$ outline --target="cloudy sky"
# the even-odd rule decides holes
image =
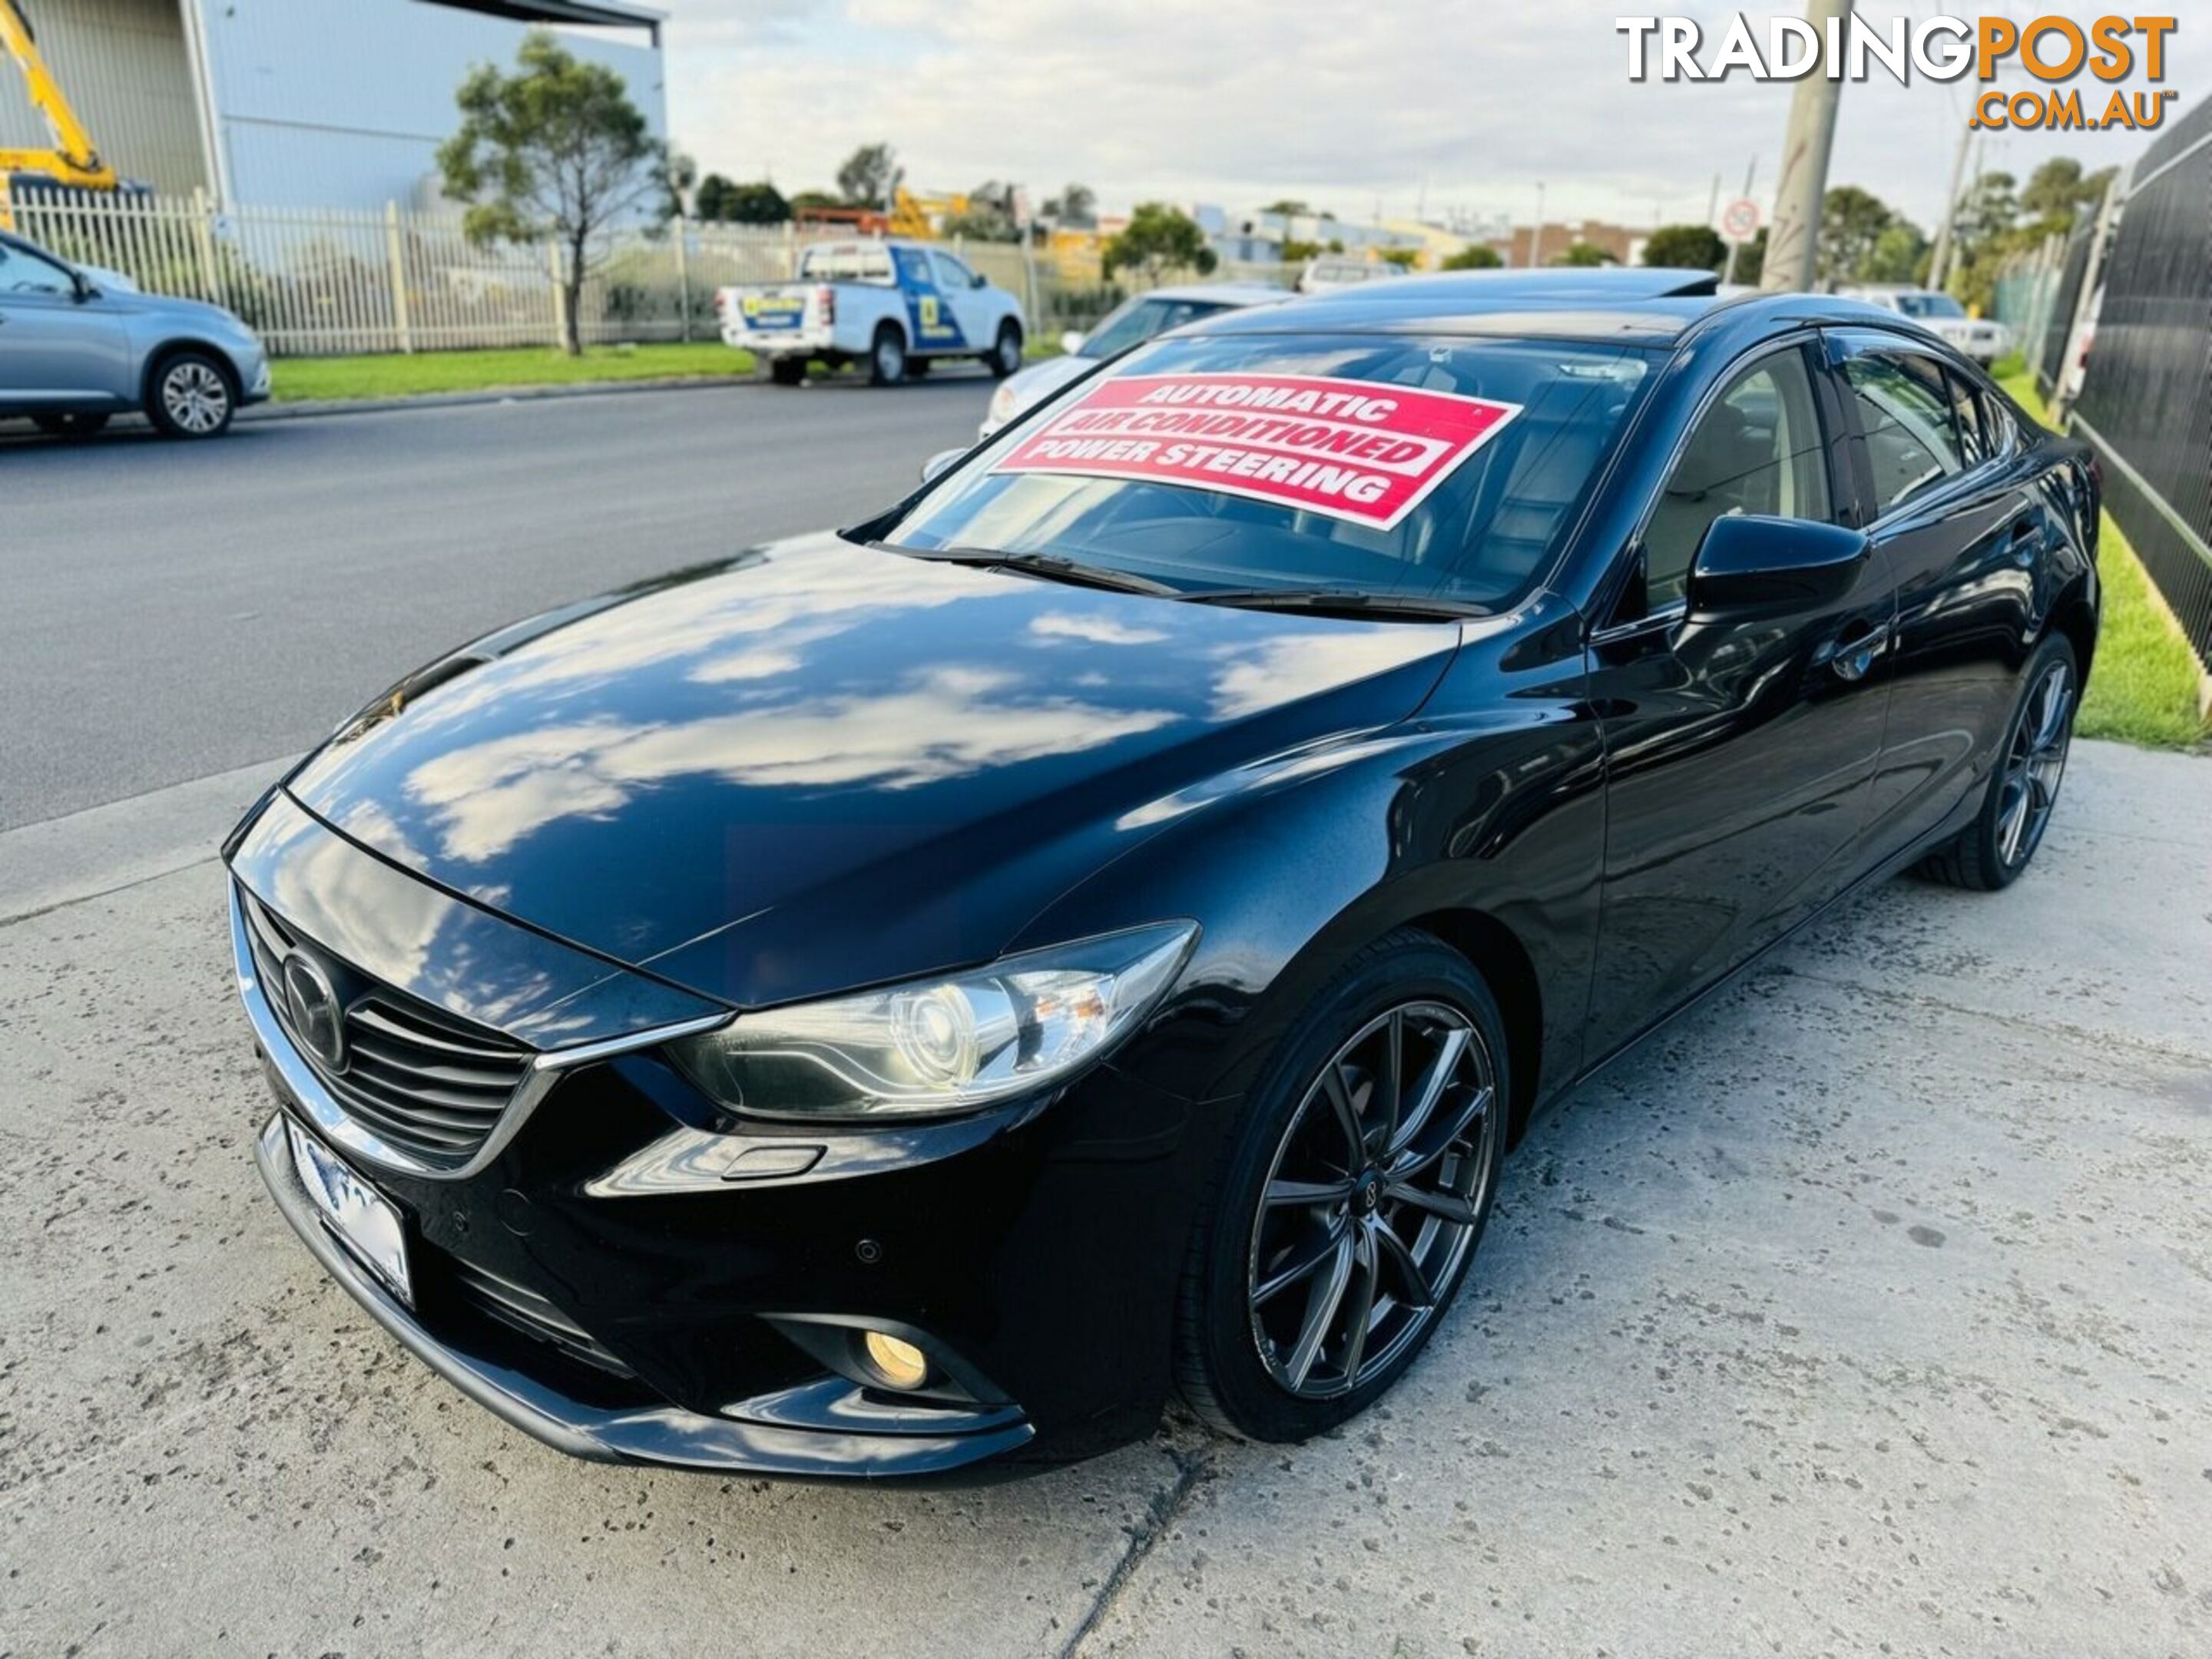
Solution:
[[[795,189],[828,185],[839,160],[863,141],[891,141],[921,190],[964,189],[990,178],[1024,181],[1040,201],[1070,179],[1090,184],[1109,209],[1153,198],[1216,203],[1239,210],[1288,195],[1350,216],[1453,209],[1529,217],[1542,179],[1549,216],[1613,217],[1632,225],[1704,217],[1717,172],[1732,197],[1755,157],[1762,199],[1772,184],[1791,88],[1784,83],[1631,84],[1616,5],[1583,0],[650,0],[668,11],[669,108],[676,140],[708,168]],[[1925,223],[1938,210],[1972,82],[1899,87],[1879,70],[1875,82],[1845,86],[1832,181],[1863,184]],[[2103,133],[1988,135],[1984,165],[2026,174],[2045,155],[2068,152],[2094,166],[2136,154],[2146,137]],[[2212,18],[2183,15],[2165,79],[2188,109],[2212,86]],[[2045,9],[2021,0],[1967,5],[1863,0],[1868,18],[2005,10],[2024,20]],[[1674,11],[1705,19],[1714,42],[1736,8],[1676,3]],[[2100,105],[2103,83],[2082,76],[2084,102]]]

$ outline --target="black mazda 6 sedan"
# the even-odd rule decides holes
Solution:
[[[1909,865],[1966,888],[2004,888],[2045,834],[2096,639],[2098,473],[2083,448],[2041,431],[1972,363],[1894,313],[1802,295],[1717,300],[1707,276],[1636,270],[1417,279],[1212,320],[1104,365],[863,524],[764,546],[512,626],[426,665],[366,707],[257,805],[227,845],[237,981],[278,1102],[258,1151],[276,1201],[326,1269],[410,1350],[511,1424],[584,1456],[793,1475],[937,1475],[988,1458],[1068,1459],[1146,1432],[1172,1392],[1220,1431],[1295,1441],[1358,1413],[1411,1365],[1471,1272],[1507,1153],[1535,1111],[1851,890]]]

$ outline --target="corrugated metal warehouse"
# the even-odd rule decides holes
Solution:
[[[658,135],[666,134],[659,13],[621,0],[21,0],[47,63],[107,160],[124,175],[168,193],[204,188],[222,205],[375,208],[388,201],[420,208],[435,200],[434,149],[459,125],[453,92],[470,69],[483,61],[510,64],[527,27],[553,26],[579,56],[614,68]],[[20,81],[0,55],[0,145],[43,146],[47,137]]]

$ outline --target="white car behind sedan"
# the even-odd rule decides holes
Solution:
[[[1261,284],[1225,283],[1165,287],[1135,296],[1109,313],[1087,336],[1071,331],[1062,337],[1064,355],[1032,364],[1007,379],[994,394],[977,441],[987,441],[1024,411],[1101,364],[1165,331],[1222,311],[1279,303],[1295,297],[1287,290]]]
[[[1958,300],[1938,290],[1878,284],[1839,289],[1840,297],[1858,299],[1903,314],[1944,338],[1964,355],[1987,367],[2012,349],[2011,331],[2002,324],[1972,318]]]

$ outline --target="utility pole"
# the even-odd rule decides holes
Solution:
[[[1540,179],[1536,185],[1536,215],[1529,246],[1528,268],[1536,269],[1540,264],[1540,258],[1544,227],[1545,199],[1545,183]]]
[[[1717,171],[1712,179],[1706,224],[1711,225],[1717,224],[1719,210],[1719,197],[1723,181],[1721,173]],[[1655,220],[1658,210],[1655,203]]]
[[[1943,290],[1954,236],[1954,228],[1966,166],[1973,139],[1973,129],[1963,125],[1954,159],[1948,194],[1932,255],[1928,287],[1939,291]]]
[[[1852,15],[1852,0],[1807,0],[1806,21],[1824,39],[1821,60],[1816,70],[1800,82],[1794,94],[1761,287],[1767,291],[1811,290],[1816,279],[1818,239],[1840,94],[1842,65],[1826,49],[1832,29],[1838,51]]]

